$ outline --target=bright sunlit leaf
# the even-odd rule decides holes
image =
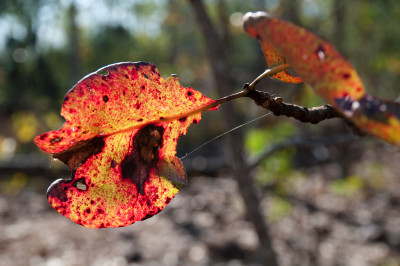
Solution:
[[[93,228],[125,226],[152,216],[164,208],[186,182],[186,173],[179,159],[175,156],[177,141],[180,135],[185,134],[190,124],[199,122],[201,114],[192,111],[215,101],[190,88],[185,88],[180,85],[177,77],[162,78],[154,65],[144,62],[127,62],[107,66],[85,77],[74,86],[65,97],[61,112],[66,121],[60,130],[45,133],[35,138],[36,145],[68,165],[72,172],[71,179],[58,179],[48,188],[48,200],[55,210],[75,222],[84,226]]]
[[[310,32],[303,28],[272,16],[264,12],[247,13],[244,18],[244,29],[251,36],[259,39],[268,63],[288,63],[303,81],[311,85],[317,94],[350,119],[359,127],[365,131],[400,147],[400,104],[395,102],[381,100],[376,97],[366,94],[361,78],[351,64],[327,41]],[[284,78],[279,78],[284,81]]]

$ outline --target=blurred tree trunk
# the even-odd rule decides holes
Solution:
[[[333,34],[332,38],[335,46],[338,49],[340,53],[345,54],[345,30],[346,8],[346,2],[343,0],[333,0],[333,17],[334,23]],[[350,155],[352,154],[350,145],[342,145],[338,147],[339,151],[342,155],[339,160],[340,165],[342,170],[341,175],[343,178],[347,177],[350,173],[351,162]],[[340,130],[346,132],[344,131],[349,131],[347,124],[341,123]]]
[[[277,265],[276,255],[273,249],[266,222],[260,210],[259,201],[256,189],[249,174],[248,168],[243,157],[243,138],[239,130],[228,135],[228,146],[230,157],[230,162],[233,171],[232,174],[238,183],[240,193],[246,207],[246,214],[254,226],[258,236],[260,245],[259,247],[263,265]],[[223,38],[218,34],[207,13],[203,2],[199,0],[189,0],[198,21],[199,26],[205,39],[209,60],[213,73],[216,86],[219,94],[223,96],[231,94],[233,86],[232,80],[230,76],[230,69],[227,58],[224,44],[228,37],[228,33],[222,34]],[[223,121],[226,129],[234,128],[235,124],[236,112],[232,105],[228,104],[221,109],[223,117]],[[224,2],[219,1],[219,9],[224,8]],[[227,31],[228,25],[221,27]],[[219,10],[219,14],[223,14],[223,10]]]
[[[346,6],[346,2],[343,0],[334,0],[333,5],[333,9],[334,25],[333,38],[335,45],[340,52],[343,53],[345,40],[345,26]]]
[[[69,57],[70,63],[69,61],[70,73],[70,84],[73,85],[81,78],[81,59],[79,49],[79,32],[78,28],[76,24],[76,17],[77,11],[76,7],[74,3],[72,3],[69,8],[68,12],[69,28]]]

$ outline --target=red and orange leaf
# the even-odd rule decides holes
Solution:
[[[262,39],[258,32],[259,29],[264,27],[263,21],[259,21],[257,25],[253,26],[253,25],[249,26],[249,24],[244,23],[245,31],[251,36],[260,40],[260,44],[267,63],[268,67],[271,68],[284,64],[286,64],[286,60],[273,45],[269,42]],[[272,76],[274,78],[285,82],[292,83],[301,83],[302,81],[301,77],[296,77],[290,74],[286,71],[282,71]],[[247,13],[250,14],[252,13]]]
[[[58,179],[48,188],[48,200],[55,210],[75,222],[84,226],[93,228],[125,226],[152,216],[164,208],[186,182],[186,173],[179,159],[175,156],[177,141],[180,135],[185,134],[190,124],[199,122],[202,113],[195,113],[194,110],[215,102],[191,88],[185,88],[180,85],[177,77],[162,78],[154,65],[144,62],[127,62],[107,66],[87,76],[77,83],[65,96],[61,112],[66,121],[61,129],[42,134],[34,139],[38,147],[64,162],[72,171],[71,179]]]
[[[247,13],[244,18],[244,29],[250,35],[260,40],[263,50],[268,49],[274,54],[282,57],[281,61],[288,63],[303,81],[311,85],[317,94],[350,119],[360,128],[395,145],[400,146],[400,108],[398,103],[379,100],[375,97],[366,94],[361,78],[351,64],[327,41],[310,32],[303,28],[272,16],[264,12]]]
[[[284,64],[286,64],[286,61],[284,57],[272,46],[267,42],[260,42],[264,56],[265,56],[268,67],[271,68]],[[303,82],[301,78],[299,77],[294,76],[290,74],[285,70],[274,75],[271,77],[288,83],[299,83]]]

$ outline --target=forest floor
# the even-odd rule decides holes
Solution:
[[[255,250],[259,242],[251,224],[244,215],[245,207],[239,195],[236,182],[224,173],[217,178],[199,176],[190,178],[189,185],[182,190],[161,213],[145,221],[124,228],[92,230],[75,224],[57,213],[48,205],[45,194],[47,180],[38,182],[33,186],[26,187],[17,193],[0,195],[0,266],[46,265],[50,266],[77,265],[229,265],[260,265]],[[329,177],[338,165],[328,164],[296,173],[296,178],[288,178],[285,186],[287,191],[286,198],[291,207],[284,214],[269,220],[270,234],[281,265],[322,265],[326,266],[347,265],[356,266],[379,265],[400,265],[400,187],[399,168],[400,154],[397,149],[385,148],[378,153],[374,150],[367,151],[351,169],[353,178],[342,184],[336,180],[332,181]],[[261,206],[266,215],[271,213],[277,198],[275,192],[264,191]],[[364,182],[360,184],[354,176],[358,176]]]

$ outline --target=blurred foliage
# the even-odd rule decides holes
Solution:
[[[349,176],[349,177],[342,179],[336,180],[331,183],[331,190],[334,194],[342,196],[353,196],[361,191],[364,187],[364,182],[361,177],[353,176]]]
[[[277,124],[268,126],[261,128],[250,129],[245,136],[245,147],[250,156],[256,156],[261,154],[264,150],[272,145],[279,143],[293,136],[296,132],[296,128],[294,124],[289,122],[282,122]],[[275,181],[285,179],[292,172],[292,160],[295,153],[295,148],[291,148],[275,152],[272,156],[264,159],[261,163],[259,171],[255,178],[256,183],[262,186]]]
[[[270,207],[269,205],[268,214],[269,220],[273,222],[278,222],[283,218],[291,213],[292,209],[292,204],[286,199],[282,197],[276,196],[274,196],[272,202]]]

